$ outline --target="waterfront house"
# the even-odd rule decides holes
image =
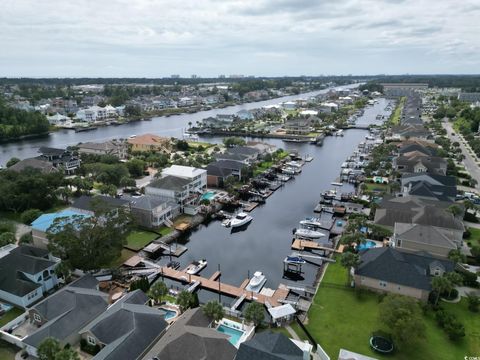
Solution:
[[[70,208],[71,210],[80,212],[80,213],[88,215],[93,216],[96,210],[109,210],[114,211],[117,209],[122,208],[129,212],[130,208],[130,204],[128,200],[103,195],[89,196],[83,195],[74,201]]]
[[[118,300],[99,316],[79,331],[81,337],[88,345],[99,347],[100,351],[94,356],[92,360],[123,360],[138,359],[144,352],[148,348],[164,334],[168,324],[164,319],[165,313],[164,311],[147,306],[149,299],[140,289],[126,294]]]
[[[247,169],[247,165],[245,163],[236,161],[228,160],[219,160],[212,163],[207,166],[207,173],[209,168],[212,175],[217,172],[213,168],[219,168],[223,174],[223,181],[231,175],[236,177],[238,179],[242,179]],[[231,173],[228,176],[228,170]]]
[[[251,148],[256,148],[259,152],[260,156],[267,154],[272,154],[276,151],[276,147],[273,145],[266,143],[255,141],[248,141],[246,145]]]
[[[171,143],[170,138],[162,137],[156,135],[150,134],[143,134],[145,135],[140,135],[133,138],[129,138],[127,141],[130,146],[132,151],[135,152],[156,151],[160,151],[168,153],[171,151]]]
[[[167,330],[165,334],[139,359],[144,360],[160,359],[165,360],[176,360],[180,359],[199,360],[233,360],[238,350],[230,343],[226,334],[222,333],[211,327],[212,321],[203,312],[201,308],[187,309]]]
[[[167,200],[174,200],[177,204],[184,205],[189,198],[190,194],[188,190],[189,180],[172,176],[167,176],[153,180],[150,184],[145,187],[145,195],[155,196]]]
[[[215,162],[208,165],[206,169],[207,171],[207,186],[210,187],[224,188],[225,182],[228,178],[233,177],[232,170],[230,169],[224,168],[220,166]]]
[[[65,124],[67,122],[71,119],[66,116],[56,113],[55,115],[47,116],[47,119],[51,125],[57,126],[61,126]]]
[[[130,208],[131,214],[136,221],[137,224],[143,227],[150,228],[157,228],[176,217],[180,212],[180,207],[176,201],[172,200],[168,200],[161,197],[148,195],[134,198],[128,198],[130,202]]]
[[[227,129],[231,126],[232,122],[229,117],[228,120],[216,118],[214,117],[209,117],[202,120],[201,123],[203,127],[213,129]]]
[[[50,255],[48,251],[28,245],[19,245],[10,244],[0,248],[0,299],[23,308],[27,307],[42,298],[44,294],[51,290],[59,283],[54,269],[61,260]]]
[[[63,169],[67,175],[73,174],[80,166],[81,160],[79,157],[68,150],[55,148],[45,147],[40,147],[39,151],[41,155],[37,157],[38,159],[51,162],[54,167]]]
[[[436,156],[437,151],[434,145],[427,142],[407,141],[403,141],[405,142],[400,143],[398,147],[398,153],[401,155],[407,154],[415,152],[423,154],[426,156]]]
[[[73,346],[78,344],[80,340],[80,335],[79,331],[92,321],[100,316],[108,308],[108,294],[98,291],[98,282],[89,275],[86,275],[88,281],[82,278],[61,289],[37,304],[28,310],[28,322],[37,329],[32,331],[22,340],[26,351],[31,355],[36,357],[38,345],[48,337],[52,337],[58,340],[62,346],[69,344]]]
[[[456,178],[453,176],[446,176],[427,173],[405,173],[400,180],[401,184],[401,191],[405,197],[405,195],[414,195],[420,198],[431,199],[436,199],[442,201],[454,202],[457,194],[456,183]]]
[[[249,165],[249,164],[254,161],[251,161],[251,157],[248,155],[241,154],[237,153],[231,153],[228,151],[224,152],[226,153],[218,153],[214,154],[214,158],[218,161],[224,160],[238,162],[244,164],[245,166]]]
[[[117,157],[122,160],[127,158],[128,154],[128,145],[127,141],[123,140],[110,140],[103,142],[99,143],[91,142],[81,143],[77,145],[78,151],[81,154],[108,155],[112,155]]]
[[[260,156],[261,151],[258,149],[254,147],[248,146],[237,146],[229,148],[228,148],[226,152],[230,154],[239,154],[245,156],[247,156],[247,159],[248,163],[252,163],[258,160]]]
[[[23,171],[28,168],[34,169],[38,170],[43,173],[46,174],[58,171],[58,168],[54,167],[52,162],[36,158],[28,158],[23,160],[22,160],[11,166],[7,169],[14,171],[19,172]]]
[[[47,232],[50,227],[55,223],[57,219],[61,219],[65,222],[71,221],[75,218],[80,217],[84,217],[89,216],[82,212],[77,210],[71,209],[66,209],[58,212],[43,214],[36,219],[31,223],[32,230],[33,244],[37,247],[41,248],[46,249],[48,244]]]
[[[253,113],[251,111],[243,109],[244,110],[241,110],[236,113],[236,117],[244,121],[251,121],[255,119],[255,117]]]
[[[332,113],[337,111],[339,107],[337,103],[331,102],[324,102],[320,104],[318,108],[319,112],[326,113]]]
[[[456,236],[455,232],[449,229],[439,227],[416,224],[395,222],[392,239],[391,240],[392,246],[402,250],[414,252],[423,251],[427,252],[436,257],[447,258],[450,251],[460,249],[462,245],[462,239]]]
[[[444,158],[433,156],[426,156],[423,154],[414,151],[397,157],[393,159],[392,165],[394,169],[401,173],[427,173],[441,175],[446,175],[447,169],[447,162]]]
[[[393,126],[391,129],[392,134],[392,138],[400,140],[413,139],[428,140],[432,141],[433,137],[431,132],[422,125],[416,124],[403,124],[401,125]]]
[[[270,331],[263,331],[257,334],[251,339],[241,343],[238,351],[235,360],[249,360],[253,359],[264,360],[299,360],[310,359],[311,354],[307,350],[306,354],[290,339],[281,333],[274,333]]]
[[[432,288],[431,283],[433,276],[441,276],[454,270],[454,264],[451,260],[438,259],[425,252],[412,253],[401,251],[391,247],[383,247],[381,248],[371,248],[364,251],[360,252],[360,263],[354,271],[354,278],[355,286],[361,287],[380,292],[386,292],[399,294],[416,298],[420,300],[427,301]]]
[[[163,177],[168,176],[172,176],[183,179],[190,181],[187,187],[190,193],[197,193],[201,194],[205,191],[207,183],[207,170],[188,166],[173,165],[169,167],[162,170],[161,175]]]
[[[287,134],[298,135],[308,135],[311,131],[311,129],[309,121],[305,119],[301,118],[294,118],[296,119],[292,119],[286,120],[285,125],[285,129]]]

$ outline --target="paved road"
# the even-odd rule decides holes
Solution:
[[[475,158],[468,151],[472,151],[470,147],[466,142],[461,135],[457,134],[453,129],[451,123],[445,120],[442,124],[446,131],[448,136],[452,142],[459,142],[462,152],[465,156],[463,163],[467,171],[477,182],[476,189],[479,189],[480,183],[480,168],[477,164]],[[453,132],[456,135],[452,135]]]

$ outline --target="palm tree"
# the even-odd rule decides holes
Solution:
[[[177,303],[179,306],[182,313],[186,311],[188,309],[192,307],[192,304],[194,300],[192,295],[191,293],[184,290],[182,291],[181,291],[177,298]]]
[[[223,318],[225,313],[223,308],[221,304],[217,301],[213,300],[206,303],[203,307],[203,311],[206,316],[212,319],[216,322],[217,322]]]
[[[452,286],[449,292],[449,299],[451,295],[451,293],[454,289],[454,286],[458,286],[462,284],[463,280],[463,277],[458,273],[453,271],[446,274],[445,277],[451,282]]]
[[[341,265],[347,269],[348,279],[348,284],[352,284],[351,272],[351,268],[355,268],[360,262],[360,258],[358,254],[355,254],[351,252],[346,252],[342,255],[341,260]]]
[[[168,288],[166,284],[162,281],[157,281],[150,287],[148,295],[155,301],[153,302],[159,303],[161,302],[164,296],[168,294]]]
[[[249,304],[245,310],[244,316],[247,321],[252,322],[257,326],[261,324],[263,322],[265,314],[264,311],[264,307],[261,303],[253,302]]]
[[[447,277],[443,276],[436,276],[438,277],[434,277],[431,283],[432,288],[436,293],[437,297],[436,295],[435,305],[437,305],[441,294],[447,292],[451,291],[451,290],[453,286],[451,282]]]
[[[451,250],[448,255],[448,259],[452,260],[455,264],[460,263],[462,263],[466,261],[465,255],[462,254],[460,250],[456,249],[458,250]]]

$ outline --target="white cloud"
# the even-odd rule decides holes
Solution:
[[[221,73],[240,73],[262,75],[356,73],[425,73],[478,72],[480,41],[478,22],[480,8],[475,0],[456,2],[445,0],[180,0],[79,0],[75,2],[56,0],[4,0],[0,14],[0,76],[165,76],[173,73],[215,76]]]

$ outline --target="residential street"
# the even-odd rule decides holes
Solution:
[[[456,133],[452,127],[451,123],[447,121],[442,123],[443,127],[447,130],[447,135],[452,142],[459,142],[462,152],[465,156],[465,159],[463,161],[465,168],[468,172],[477,182],[476,189],[480,188],[479,187],[480,181],[480,168],[477,164],[476,159],[468,152],[472,150],[468,144],[461,135]],[[453,132],[456,135],[452,135]]]

